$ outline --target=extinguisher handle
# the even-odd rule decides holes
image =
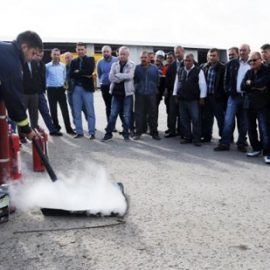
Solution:
[[[52,181],[55,182],[57,179],[57,177],[46,156],[44,154],[40,146],[34,138],[32,141],[42,161]]]

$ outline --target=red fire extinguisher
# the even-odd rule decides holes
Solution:
[[[11,129],[9,129],[9,142],[10,166],[10,175],[11,179],[16,180],[20,180],[22,175],[21,170],[21,166],[20,147],[20,143],[19,136],[11,131]]]
[[[9,157],[9,146],[8,131],[8,127],[6,111],[5,105],[3,101],[0,101],[0,184],[4,183],[8,180],[10,176]]]
[[[47,147],[48,135],[45,131],[41,130],[37,131],[36,130],[37,136],[34,138],[41,148],[45,156],[48,157],[48,151]],[[45,170],[45,166],[44,166],[40,157],[34,145],[32,143],[33,161],[33,170],[36,172],[44,172]]]

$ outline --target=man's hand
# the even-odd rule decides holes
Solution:
[[[200,98],[199,104],[201,105],[199,106],[205,106],[205,99],[204,98]]]
[[[251,84],[251,80],[247,80],[246,83],[246,85],[250,86]]]
[[[31,132],[25,135],[27,138],[27,139],[32,141],[37,135],[35,131],[33,130],[31,130]]]

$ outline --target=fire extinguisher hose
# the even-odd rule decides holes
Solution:
[[[50,177],[50,178],[54,183],[57,179],[57,177],[46,156],[44,154],[40,146],[35,139],[33,139],[33,143],[43,163]]]

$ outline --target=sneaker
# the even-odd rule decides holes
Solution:
[[[247,152],[246,145],[238,145],[237,147],[238,151],[243,152],[241,153],[246,153]]]
[[[194,144],[193,142],[194,146],[200,147],[201,145],[201,143],[199,142],[194,142]]]
[[[95,140],[96,139],[95,135],[91,134],[93,135],[90,135],[89,140]]]
[[[83,136],[83,134],[76,134],[76,135],[72,137],[75,139],[82,138]]]
[[[168,134],[170,133],[170,130],[168,129],[163,133]]]
[[[259,151],[253,151],[249,152],[246,154],[248,158],[249,157],[258,157],[261,153],[260,149]]]
[[[101,141],[104,142],[106,142],[112,140],[112,135],[110,134],[105,134],[105,135]]]
[[[125,142],[129,142],[130,140],[128,136],[125,136],[124,139]]]
[[[160,135],[154,135],[151,137],[155,140],[160,140],[162,139],[158,136]]]
[[[270,155],[266,155],[268,156],[264,156],[264,160],[266,164],[270,164]]]
[[[214,148],[214,151],[229,151],[230,149],[229,145],[221,144],[218,145],[218,146]]]
[[[75,133],[73,129],[69,129],[68,128],[67,133],[71,135],[75,135],[76,133],[76,131]]]
[[[181,139],[180,142],[180,144],[187,144],[191,143],[191,140],[185,139]]]
[[[165,138],[169,138],[176,137],[176,134],[170,133],[168,133],[164,135]]]
[[[141,138],[141,136],[139,135],[135,135],[133,138],[133,140],[140,140]]]
[[[53,136],[63,136],[63,134],[59,131],[53,131],[55,132],[50,132],[50,135]]]

